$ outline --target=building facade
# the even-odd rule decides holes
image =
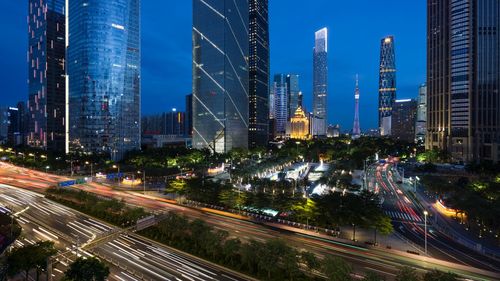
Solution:
[[[428,111],[426,149],[441,149],[449,152],[454,162],[479,162],[485,160],[498,162],[500,155],[499,147],[500,139],[500,44],[500,3],[496,0],[428,0],[428,39],[427,43],[428,59],[427,63]]]
[[[273,84],[274,110],[273,116],[275,125],[274,127],[275,131],[275,136],[284,136],[286,131],[286,125],[289,118],[288,111],[289,113],[288,100],[288,92],[286,80],[286,75],[282,74],[275,74]]]
[[[192,94],[188,94],[190,95],[186,95],[185,108],[186,108],[185,115],[185,136],[188,137],[192,137],[193,127],[193,103]]]
[[[393,105],[392,119],[392,136],[393,138],[410,142],[415,142],[415,129],[417,110],[417,102],[412,99],[406,99],[404,100],[396,100]]]
[[[70,122],[69,129],[71,150],[87,153],[101,153],[108,154],[115,160],[121,159],[127,151],[140,149],[140,70],[141,64],[140,45],[140,0],[121,0],[111,1],[89,0],[69,1],[69,29],[68,62]]]
[[[415,140],[420,143],[425,144],[425,139],[427,127],[427,88],[426,84],[422,84],[419,88],[419,92],[417,100],[417,113],[415,129]]]
[[[314,131],[315,136],[325,136],[326,134],[328,118],[328,103],[327,105],[328,97],[328,32],[327,28],[323,28],[315,33],[315,45],[313,49],[313,113],[317,122],[317,130]]]
[[[299,107],[302,106],[299,101],[300,90],[299,83],[299,75],[293,74],[288,74],[286,77],[287,92],[288,102],[288,114],[289,118],[291,118]]]
[[[193,46],[193,148],[207,148],[213,151],[222,153],[227,152],[234,148],[248,148],[249,116],[249,65],[248,61],[249,53],[249,0],[234,1],[226,0],[193,0],[193,26],[192,30]]]
[[[249,99],[249,147],[267,146],[268,142],[269,118],[269,88],[270,73],[269,27],[268,16],[268,0],[248,0],[249,4]]]
[[[392,107],[396,98],[396,64],[395,55],[394,36],[389,36],[381,39],[380,60],[379,89],[379,128],[381,136],[391,136],[391,123]]]
[[[291,117],[289,122],[287,136],[292,139],[307,140],[311,138],[309,117],[303,109],[303,108],[299,106]]]
[[[54,151],[64,152],[66,137],[65,133],[66,121],[66,96],[65,91],[66,87],[65,68],[66,29],[65,0],[28,0],[28,50],[27,54],[28,64],[28,89],[29,133],[27,139],[28,145]]]

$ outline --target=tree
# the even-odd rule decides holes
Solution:
[[[371,271],[368,271],[365,276],[364,281],[385,281],[385,278]]]
[[[86,258],[82,258],[80,257],[73,262],[70,267],[65,273],[64,281],[105,281],[110,273],[109,267],[98,259],[94,257]]]
[[[381,233],[383,235],[387,235],[391,234],[394,230],[392,225],[391,218],[385,215],[381,215],[383,216],[377,216],[372,226],[374,230],[374,243],[377,244],[377,232]]]
[[[172,181],[168,184],[168,186],[166,190],[167,193],[173,193],[179,195],[184,195],[186,191],[186,188],[187,184],[185,180],[181,179],[177,179]]]
[[[305,251],[300,254],[300,258],[301,262],[305,264],[307,267],[310,273],[312,273],[312,271],[319,268],[320,267],[320,263],[319,261],[314,254],[310,252]]]
[[[345,281],[352,280],[351,275],[352,271],[352,267],[341,258],[331,256],[327,256],[323,261],[322,272],[326,275],[328,280],[333,281]]]
[[[457,281],[457,275],[454,274],[450,272],[446,273],[438,270],[434,270],[427,272],[424,276],[423,281]]]
[[[28,280],[29,273],[32,269],[36,269],[36,280],[39,280],[39,276],[42,270],[47,270],[47,262],[49,258],[53,255],[57,253],[54,247],[54,243],[50,241],[42,241],[32,245],[28,245],[23,247],[14,249],[7,257],[7,264],[9,265],[8,272],[8,276],[13,276],[23,271],[25,272],[26,280]]]
[[[420,279],[415,269],[413,268],[407,267],[403,267],[399,272],[396,277],[396,281],[419,281]]]

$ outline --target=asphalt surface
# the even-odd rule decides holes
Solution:
[[[500,275],[475,268],[463,266],[457,263],[449,263],[420,256],[377,248],[369,248],[336,241],[326,236],[311,232],[302,233],[268,226],[263,223],[238,219],[201,210],[194,209],[165,202],[161,199],[146,198],[133,193],[118,191],[106,186],[95,184],[77,186],[77,188],[89,191],[103,196],[107,196],[125,200],[129,204],[140,206],[156,211],[172,211],[186,215],[190,219],[200,218],[215,228],[228,231],[231,237],[237,237],[245,241],[253,239],[259,241],[264,241],[275,238],[282,238],[290,245],[300,250],[306,250],[314,253],[319,256],[332,255],[341,257],[353,265],[354,270],[360,275],[371,270],[383,276],[388,280],[393,280],[402,266],[410,266],[415,268],[421,273],[435,268],[444,271],[452,271],[464,277],[474,280],[485,280],[500,279]],[[45,174],[19,168],[0,167],[0,182],[7,180],[12,184],[23,187],[26,183],[34,182],[34,185],[26,185],[25,188],[39,188],[36,186],[50,185],[45,181],[46,177],[51,180],[56,178]],[[115,246],[119,244],[114,243],[114,245],[104,244],[104,255],[110,255],[114,246],[116,252],[123,256],[122,260],[137,261],[136,257],[143,258],[144,252],[132,252],[135,256],[124,255]],[[125,245],[138,246],[135,242],[126,241]],[[146,256],[151,261],[157,258]],[[127,268],[135,266],[129,262]],[[23,182],[18,182],[18,175]],[[149,274],[143,270],[142,274]]]
[[[371,169],[374,173],[383,198],[383,207],[386,214],[391,217],[395,230],[407,239],[418,246],[421,250],[425,251],[425,218],[423,213],[410,198],[410,196],[398,183],[395,175],[389,164],[385,166],[380,166],[376,169]],[[463,246],[444,234],[435,229],[432,225],[432,218],[427,216],[427,251],[430,256],[438,259],[476,268],[492,271],[500,272],[500,263],[497,261],[473,251]]]

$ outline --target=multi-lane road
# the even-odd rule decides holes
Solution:
[[[333,239],[325,235],[286,230],[282,228],[274,228],[259,222],[248,220],[243,220],[164,202],[160,199],[140,196],[134,193],[129,193],[116,190],[109,187],[95,184],[77,186],[79,188],[102,195],[123,199],[130,204],[142,206],[155,211],[173,211],[181,213],[192,219],[197,218],[202,219],[215,228],[226,230],[231,236],[246,240],[252,239],[262,241],[273,238],[281,238],[286,240],[288,244],[300,249],[312,252],[320,256],[333,255],[342,257],[353,265],[356,272],[360,274],[370,271],[383,275],[388,280],[393,280],[402,265],[413,266],[422,273],[435,268],[445,271],[453,271],[464,277],[476,280],[488,280],[500,278],[499,274],[483,270],[482,267],[476,268],[426,257],[384,249],[365,247],[361,245],[354,245]],[[180,261],[173,255],[173,260],[165,258],[165,254],[161,251],[155,251],[152,247],[159,247],[148,241],[136,242],[137,237],[121,236],[117,239],[118,243],[112,241],[101,245],[93,251],[109,257],[113,250],[121,256],[114,254],[114,261],[119,262],[122,266],[150,277],[155,281],[158,276],[149,272],[159,267],[158,263],[165,265],[165,268],[180,268],[175,263]],[[43,188],[50,185],[46,180],[59,180],[55,177],[3,164],[0,168],[0,182],[8,181],[10,184],[25,187]],[[163,269],[156,273],[167,278],[173,273]],[[133,251],[126,254],[122,251],[124,247],[132,247]],[[204,272],[196,272],[199,276],[203,276],[202,280],[207,280]],[[185,261],[192,262],[191,258],[185,256]],[[37,185],[31,186],[25,183],[33,182]],[[205,269],[214,272],[209,267]],[[193,267],[189,263],[186,267]],[[144,262],[150,266],[145,266]]]
[[[391,165],[386,164],[373,167],[370,171],[375,172],[375,178],[380,190],[380,193],[383,198],[383,207],[386,214],[391,217],[396,231],[401,235],[417,245],[425,252],[425,216],[422,209],[418,208],[405,189],[398,184],[394,169]],[[427,216],[427,250],[429,255],[436,258],[463,265],[489,270],[496,271],[500,271],[500,262],[470,250],[455,241],[446,235],[433,228],[431,219]]]

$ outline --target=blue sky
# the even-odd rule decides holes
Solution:
[[[395,35],[396,47],[398,98],[416,97],[419,85],[425,81],[426,51],[426,0],[361,0],[351,1],[329,0],[270,0],[271,73],[295,73],[300,75],[300,83],[306,107],[310,110],[312,102],[312,51],[315,30],[327,26],[329,31],[329,123],[340,123],[344,130],[352,127],[354,102],[353,95],[355,74],[359,73],[361,90],[360,115],[362,129],[377,127],[377,100],[379,52],[380,39],[387,35]],[[191,27],[192,17],[190,0],[142,0],[142,112],[146,114],[168,110],[173,107],[184,109],[184,96],[191,91]],[[4,37],[0,46],[2,66],[0,70],[0,105],[13,105],[19,100],[27,100],[27,67],[26,62],[27,28],[26,24],[27,0],[3,0],[9,2],[1,7],[0,20]]]

